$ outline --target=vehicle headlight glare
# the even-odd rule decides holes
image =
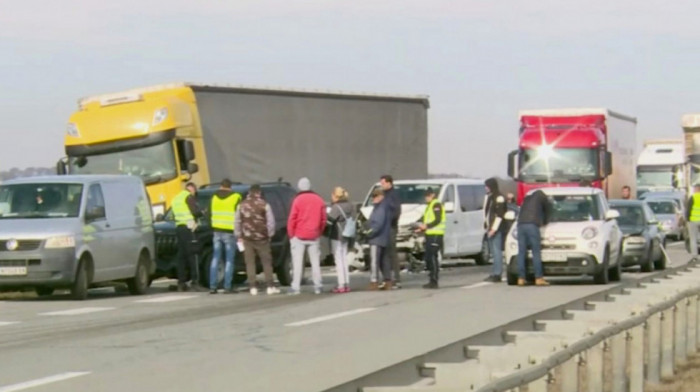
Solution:
[[[152,124],[154,126],[156,126],[165,121],[168,115],[168,109],[164,107],[164,108],[159,109],[154,112]]]
[[[59,236],[51,237],[47,239],[45,244],[45,248],[66,248],[75,247],[75,240],[74,236],[70,235],[66,235],[64,236]]]
[[[596,228],[591,227],[587,227],[582,231],[582,235],[583,239],[588,240],[595,238],[598,234],[598,232]]]

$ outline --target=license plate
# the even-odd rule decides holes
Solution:
[[[543,252],[542,257],[543,261],[558,262],[563,262],[567,261],[567,255],[562,253],[547,253]]]
[[[27,275],[27,267],[0,267],[0,276],[20,276]]]

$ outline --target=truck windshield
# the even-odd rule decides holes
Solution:
[[[78,184],[33,183],[35,184],[17,184],[0,186],[0,219],[52,218],[75,217],[79,216],[83,186]]]
[[[525,182],[577,182],[583,180],[593,180],[597,179],[599,171],[598,156],[598,150],[594,149],[578,148],[548,148],[546,147],[537,149],[524,149],[522,152],[520,165],[521,169],[520,174],[521,180]]]
[[[548,211],[548,222],[571,222],[592,221],[603,220],[602,214],[600,210],[599,205],[595,196],[587,195],[558,195],[550,197],[550,208]]]
[[[438,195],[440,192],[441,184],[428,184],[414,183],[412,184],[394,184],[394,188],[397,193],[402,204],[425,204],[425,193],[427,190],[432,188]],[[371,206],[372,202],[371,197],[368,197],[363,206]],[[379,185],[375,185],[372,190],[379,188]]]
[[[669,187],[673,186],[674,166],[637,166],[637,186],[662,186]]]
[[[174,179],[177,175],[177,170],[173,143],[169,141],[157,145],[130,150],[82,157],[73,157],[70,161],[70,170],[72,174],[122,174],[140,176],[146,184],[152,184]]]

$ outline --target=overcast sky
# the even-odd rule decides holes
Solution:
[[[540,0],[344,0],[254,0],[206,1],[164,0],[77,1],[0,0],[0,170],[29,166],[52,166],[63,153],[62,140],[66,122],[79,97],[174,81],[238,84],[431,95],[429,166],[430,172],[452,172],[483,176],[506,173],[506,154],[517,146],[518,109],[558,107],[607,107],[639,118],[638,138],[681,137],[680,120],[683,113],[700,112],[700,0],[588,0],[584,1]]]

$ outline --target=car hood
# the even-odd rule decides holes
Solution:
[[[403,226],[411,224],[421,219],[425,211],[426,205],[424,204],[401,204],[401,215],[399,219],[399,226]],[[373,206],[362,207],[361,211],[362,215],[368,220],[373,210]]]
[[[599,230],[603,222],[595,221],[589,221],[587,222],[560,222],[550,223],[540,229],[543,240],[548,240],[555,239],[559,240],[564,239],[574,240],[579,238],[584,228],[593,227]]]
[[[44,238],[56,235],[64,235],[78,232],[82,232],[82,221],[78,218],[54,218],[42,219],[38,218],[36,219],[0,219],[0,239],[19,238]]]
[[[634,225],[621,225],[620,228],[622,232],[625,236],[632,235],[642,235],[644,232],[645,228],[644,226]]]
[[[662,222],[667,221],[671,221],[675,222],[677,220],[677,216],[674,214],[656,214],[656,217],[658,221]]]

